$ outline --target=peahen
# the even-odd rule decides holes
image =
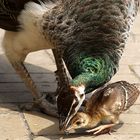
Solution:
[[[36,4],[33,2],[27,3],[24,10],[23,9],[24,5],[28,0],[23,3],[20,8],[16,7],[8,9],[7,2],[13,2],[16,6],[16,2],[20,3],[20,0],[1,0],[0,3],[1,7],[0,12],[0,27],[9,30],[16,31],[18,32],[12,32],[6,31],[3,45],[7,56],[13,66],[22,78],[27,86],[36,97],[37,98],[42,98],[23,64],[24,60],[28,53],[43,49],[53,49],[56,60],[59,59],[61,64],[62,62],[60,55],[62,56],[68,70],[72,78],[66,89],[60,88],[60,93],[57,98],[58,110],[60,117],[60,121],[62,121],[62,127],[65,127],[69,121],[76,113],[79,109],[85,98],[85,94],[103,85],[109,81],[113,75],[117,72],[121,56],[127,40],[130,29],[138,10],[138,0],[44,0],[46,3]],[[59,81],[61,87],[67,82],[63,65],[60,65],[58,60],[57,64]],[[9,22],[11,24],[4,24]],[[6,6],[7,10],[4,10]]]
[[[70,85],[71,87],[71,92],[76,94],[68,94],[62,95],[58,97],[58,111],[60,107],[60,113],[62,116],[63,123],[61,128],[65,128],[71,119],[77,111],[81,105],[85,97],[85,93],[92,91],[108,82],[117,71],[119,66],[119,61],[122,55],[127,39],[129,35],[130,28],[135,18],[138,8],[138,0],[85,0],[71,0],[65,2],[64,11],[68,11],[66,13],[62,13],[61,17],[62,23],[60,23],[62,29],[59,35],[62,42],[61,44],[66,48],[63,54],[63,58],[69,71],[72,78]],[[64,27],[64,23],[67,23],[68,28]],[[68,104],[70,101],[70,97],[71,99],[72,105]],[[67,104],[67,106],[64,108],[64,104]],[[59,33],[59,27],[57,31]],[[63,40],[63,35],[65,37]]]

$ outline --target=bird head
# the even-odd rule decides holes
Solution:
[[[78,112],[70,121],[66,129],[65,130],[66,132],[70,132],[68,131],[81,128],[85,128],[88,124],[89,122],[89,118],[88,114],[87,114],[83,112]]]
[[[59,126],[60,130],[65,130],[65,129],[67,126],[69,122],[78,111],[82,104],[85,99],[85,87],[82,85],[77,87],[73,86],[70,86],[69,90],[65,92],[66,91],[61,91],[61,95],[60,93],[57,99],[57,103],[59,118]]]

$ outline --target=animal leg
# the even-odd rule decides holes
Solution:
[[[109,133],[111,132],[111,128],[117,124],[107,124],[105,125],[101,125],[93,129],[89,130],[86,131],[89,132],[93,132],[93,134],[98,135],[98,134]]]
[[[24,38],[20,38],[20,40],[17,39],[19,39],[17,35],[18,35],[18,33],[6,32],[3,42],[3,46],[5,50],[5,53],[10,62],[17,73],[21,78],[25,84],[32,94],[34,101],[40,108],[42,108],[45,113],[53,116],[57,116],[56,105],[55,106],[53,105],[45,99],[45,95],[40,93],[37,88],[31,77],[26,68],[24,65],[24,61],[28,53],[33,51],[34,47],[32,45],[32,48],[28,48],[31,46],[28,44],[23,44],[27,42],[26,41],[22,41],[23,39]]]
[[[31,92],[34,100],[34,103],[39,105],[44,111],[46,113],[53,116],[57,116],[57,114],[55,106],[54,106],[45,99],[45,95],[41,94],[38,90],[35,84],[32,79],[23,63],[24,62],[17,62],[15,63],[11,62],[11,63],[13,67],[19,75],[24,82],[28,89],[30,89]]]
[[[53,53],[55,60],[57,68],[57,69],[56,73],[55,71],[58,83],[58,87],[57,91],[59,92],[60,88],[63,87],[68,90],[69,82],[69,78],[68,80],[67,74],[65,68],[65,66],[63,62],[61,49],[58,48],[56,49],[51,50],[53,51]]]

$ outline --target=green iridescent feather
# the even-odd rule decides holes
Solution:
[[[73,79],[72,78],[71,84],[75,86],[79,86],[82,84],[86,86],[86,92],[93,90],[109,81],[113,75],[118,71],[119,61],[121,57],[129,34],[130,28],[132,24],[137,13],[138,7],[138,0],[133,0],[135,1],[129,0],[65,0],[64,2],[57,6],[51,15],[47,16],[47,23],[45,23],[43,28],[46,32],[46,36],[49,34],[52,40],[56,43],[56,47],[60,47],[64,50],[63,54],[63,58],[70,73]]]

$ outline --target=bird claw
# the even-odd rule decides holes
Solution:
[[[22,110],[28,111],[32,111],[33,109],[37,108],[42,112],[49,115],[54,117],[58,117],[57,107],[56,103],[54,104],[50,103],[50,101],[46,100],[46,95],[43,95],[42,97],[38,99],[34,99],[33,103],[25,104],[20,105],[19,108]]]
[[[93,133],[93,135],[97,135],[109,133],[107,134],[111,135],[111,133],[116,131],[117,130],[113,130],[112,127],[113,126],[115,125],[113,124],[109,124],[107,125],[102,125],[90,130],[86,130],[88,131],[86,132]]]
[[[23,104],[19,105],[19,107],[21,110],[30,111],[34,109],[36,105],[35,103],[25,103],[27,104]]]
[[[39,105],[39,106],[41,110],[42,111],[46,114],[50,115],[54,117],[58,117],[57,118],[59,117],[56,104],[52,104],[45,99],[41,101]]]

